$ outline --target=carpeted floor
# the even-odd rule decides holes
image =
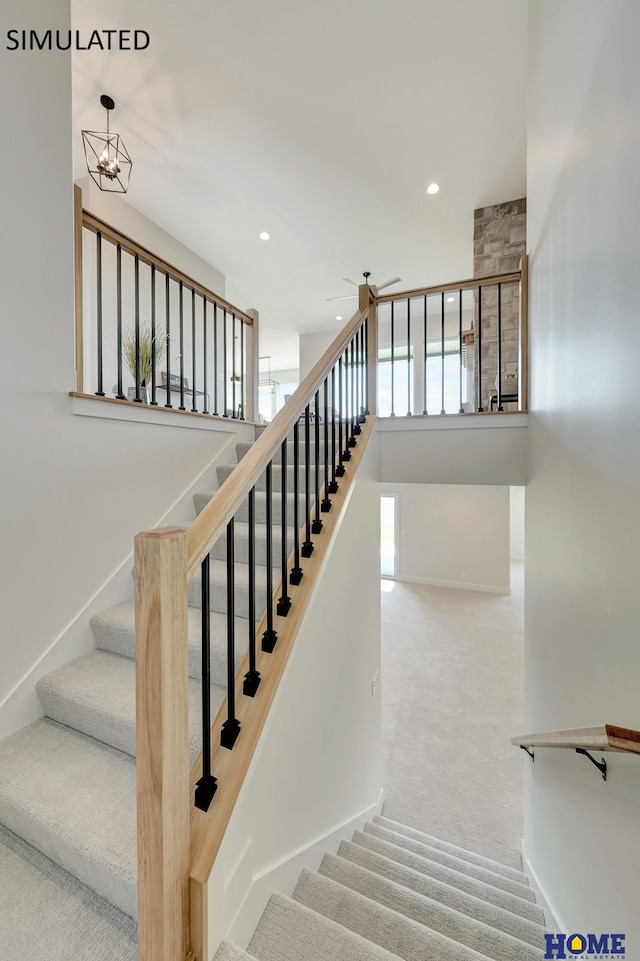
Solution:
[[[523,571],[521,563],[512,568],[512,595],[504,596],[396,582],[390,592],[382,592],[382,697],[385,816],[500,860],[505,850],[519,850],[523,829],[523,753],[510,745],[510,737],[521,732],[523,695]]]

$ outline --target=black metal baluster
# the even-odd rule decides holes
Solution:
[[[337,493],[338,489],[336,466],[336,410],[335,406],[336,402],[336,365],[334,364],[331,373],[332,420],[331,427],[331,480],[327,491],[331,494]]]
[[[462,332],[463,316],[462,289],[459,292],[459,396],[460,402],[459,413],[464,413],[463,400],[462,398],[463,394],[463,337]]]
[[[361,389],[360,393],[361,401],[359,423],[364,423],[366,419],[366,364],[365,341],[365,325],[366,321],[363,321],[360,328],[360,365],[359,369],[360,373]]]
[[[305,409],[305,419],[304,423],[305,437],[305,511],[306,537],[302,547],[302,556],[306,558],[310,557],[313,551],[314,547],[311,537],[311,510],[310,489],[311,475],[310,452],[310,409],[308,404]]]
[[[165,328],[166,346],[165,350],[166,358],[166,371],[167,381],[166,388],[167,398],[165,407],[172,408],[171,399],[171,367],[170,358],[171,348],[170,335],[171,331],[170,326],[170,276],[165,274]]]
[[[287,549],[287,440],[286,437],[281,446],[281,589],[282,593],[277,603],[277,614],[286,618],[291,606],[291,599],[287,594],[288,577],[287,566],[288,555]]]
[[[232,315],[232,417],[237,419],[236,398],[236,316],[234,312]]]
[[[423,384],[423,415],[428,415],[427,402],[427,389],[428,345],[428,302],[427,295],[424,295],[424,302],[423,334],[424,346]]]
[[[241,420],[246,420],[245,409],[245,325],[241,318],[240,327],[240,362],[241,366],[240,381],[241,400],[240,415]]]
[[[196,395],[197,375],[196,362],[197,364],[196,325],[195,296],[195,290],[192,288],[192,328],[191,332],[192,336],[192,344],[191,342],[192,352],[192,412],[197,412]]]
[[[214,379],[213,390],[214,397],[213,410],[213,415],[218,415],[218,330],[217,305],[214,301],[213,306],[213,332],[214,354],[213,375]]]
[[[395,417],[395,348],[394,339],[395,335],[394,324],[394,306],[395,302],[392,299],[391,304],[391,318],[390,322],[391,336],[391,411],[390,416]]]
[[[227,579],[227,704],[228,711],[227,719],[222,726],[220,742],[221,746],[230,750],[232,749],[240,733],[240,722],[235,715],[235,618],[234,519],[233,517],[227,524],[227,548],[226,557]]]
[[[267,595],[266,602],[267,628],[262,637],[262,651],[269,653],[273,652],[277,639],[277,634],[273,626],[273,547],[272,514],[272,462],[268,463],[266,470],[266,590]]]
[[[354,365],[355,391],[354,395],[355,399],[353,414],[353,434],[358,436],[361,432],[360,421],[361,407],[360,391],[361,381],[360,374],[359,337],[359,329],[352,340],[352,361]]]
[[[180,357],[180,410],[186,410],[184,402],[184,333],[184,292],[182,280],[180,281],[179,288],[179,335]]]
[[[227,339],[227,312],[226,308],[223,308],[223,387],[224,417],[229,417],[227,405],[228,403],[228,388],[227,384],[228,368],[228,359],[227,354],[228,350]]]
[[[217,779],[211,775],[211,715],[210,692],[211,677],[210,662],[210,557],[208,553],[201,563],[201,613],[202,635],[202,681],[201,685],[202,705],[202,776],[197,782],[195,792],[195,806],[204,811],[208,810],[217,788]]]
[[[103,314],[102,259],[102,235],[99,230],[96,234],[96,266],[97,288],[97,360],[97,396],[105,396],[103,385]]]
[[[122,326],[122,249],[120,244],[118,244],[116,258],[117,266],[116,275],[117,297],[117,392],[116,397],[119,399],[126,399],[123,390]]]
[[[299,423],[297,420],[293,429],[293,455],[294,461],[293,465],[294,483],[294,563],[290,575],[290,583],[295,586],[299,585],[303,576],[303,571],[300,565],[300,547],[299,542],[300,538],[299,509]]]
[[[349,374],[350,380],[350,387],[349,391],[351,400],[350,419],[348,446],[351,448],[355,447],[357,443],[355,435],[356,420],[355,375],[354,350],[354,341],[353,338],[347,350],[350,351],[350,370]],[[358,432],[361,430],[358,426]]]
[[[443,290],[441,294],[441,414],[446,414],[445,405],[445,294]]]
[[[325,378],[324,383],[324,479],[324,496],[321,505],[321,510],[326,513],[331,510],[332,503],[329,494],[329,415],[328,392],[328,378]]]
[[[248,494],[248,579],[249,601],[249,671],[245,674],[243,684],[243,695],[254,697],[261,682],[261,676],[257,669],[256,654],[256,600],[255,577],[256,562],[255,557],[255,486]]]
[[[156,270],[155,265],[151,264],[151,286],[150,290],[151,312],[151,404],[157,407],[157,400],[156,396],[157,388],[157,374],[156,370],[157,362],[157,342],[156,338],[157,334],[156,324],[157,320],[156,315]]]
[[[349,377],[348,365],[349,361],[348,346],[340,359],[342,366],[342,379],[344,382],[344,414],[341,418],[341,424],[343,421],[344,435],[343,439],[344,443],[341,456],[341,462],[342,474],[344,474],[344,467],[343,462],[348,462],[351,458],[351,453],[349,449],[350,430],[349,427],[349,418],[350,414]],[[341,476],[340,470],[337,476]]]
[[[343,462],[344,458],[344,450],[346,447],[346,441],[343,447],[343,426],[344,416],[343,393],[344,384],[343,359],[342,354],[338,360],[338,379],[339,401],[338,438],[338,464],[335,472],[337,477],[341,477],[345,475],[345,470]]]
[[[407,395],[408,399],[407,408],[407,416],[412,416],[411,381],[411,299],[407,297]]]
[[[366,316],[365,323],[364,353],[365,403],[365,417],[370,414],[369,402],[370,404],[369,391],[369,315]]]
[[[135,402],[142,403],[141,390],[140,351],[140,302],[139,279],[139,257],[135,254],[134,261],[134,332],[135,354]]]
[[[478,355],[477,362],[478,366],[477,405],[477,412],[483,412],[482,397],[482,286],[479,284],[478,291]]]
[[[208,339],[207,316],[207,299],[203,296],[203,381],[204,403],[203,412],[208,415],[209,411],[208,374]]]
[[[320,417],[319,389],[315,393],[314,416],[314,439],[315,461],[315,516],[312,525],[312,533],[317,534],[321,532],[323,525],[320,515]]]
[[[497,294],[497,411],[504,411],[502,400],[502,286],[499,282]]]

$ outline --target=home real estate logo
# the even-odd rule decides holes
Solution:
[[[546,948],[544,959],[575,959],[580,958],[603,961],[607,960],[618,961],[625,958],[625,934],[582,934],[576,933],[571,935],[559,934],[545,934]]]

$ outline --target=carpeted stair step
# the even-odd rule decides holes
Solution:
[[[365,832],[418,855],[482,882],[488,884],[522,899],[535,902],[535,895],[531,888],[526,884],[515,881],[476,865],[468,861],[451,855],[444,851],[416,841],[403,835],[388,830],[379,825],[369,822],[363,827]]]
[[[241,442],[236,445],[236,451],[239,463],[254,445],[250,443]],[[299,450],[301,463],[305,463],[304,425],[300,425],[299,438]],[[293,440],[289,439],[287,445],[287,458],[288,464],[293,464],[294,447]],[[315,442],[313,428],[311,432],[310,455],[310,463],[315,464]],[[324,464],[324,437],[322,432],[319,455],[319,463]],[[281,465],[281,453],[279,450],[274,456],[272,463],[279,466]],[[336,426],[336,437],[337,435],[337,424]]]
[[[391,953],[295,901],[279,894],[273,894],[269,901],[248,947],[248,953],[260,961],[398,961],[398,956]]]
[[[328,878],[311,871],[303,870],[293,894],[295,900],[375,944],[408,961],[484,961],[483,956],[476,951],[388,908]]]
[[[543,943],[545,930],[542,910],[538,910],[538,921],[530,920],[483,899],[481,886],[474,895],[466,892],[351,842],[342,842],[338,852],[338,860],[347,861],[429,900],[446,905],[478,921],[491,926],[537,948]]]
[[[448,867],[364,832],[355,832],[352,842],[429,876],[519,915],[541,924],[545,922],[539,907],[530,901],[513,895],[494,886],[475,879],[465,873],[461,873]]]
[[[214,961],[256,961],[255,957],[241,949],[231,942],[226,941],[221,943],[214,957]]]
[[[227,588],[226,563],[216,560],[210,563],[210,610],[223,614],[227,612]],[[234,563],[235,596],[235,616],[244,619],[249,617],[249,569],[247,564]],[[261,617],[267,605],[267,567],[255,566],[255,590],[256,618]],[[199,608],[201,604],[201,573],[199,569],[190,580],[188,586],[188,602],[190,607]],[[273,570],[273,586],[275,591],[281,580],[280,570]],[[245,637],[247,630],[246,626],[241,636]]]
[[[255,497],[255,518],[257,524],[266,524],[266,492],[257,490]],[[197,493],[193,495],[195,513],[199,515],[214,495],[215,491]],[[272,516],[274,523],[280,523],[282,515],[281,506],[281,497],[275,494],[272,498]],[[287,526],[293,526],[294,510],[294,497],[292,493],[287,493]],[[238,510],[235,516],[235,521],[248,522],[248,505],[246,497],[243,503]],[[302,507],[304,498],[300,497],[300,520],[305,519]]]
[[[91,625],[98,649],[131,659],[135,658],[135,610],[133,600],[108,609],[92,617]],[[211,612],[211,676],[212,684],[222,686],[226,685],[227,671],[226,654],[227,648],[227,620],[225,615]],[[202,627],[200,608],[190,607],[188,611],[188,654],[189,676],[197,680],[201,679],[201,667],[202,663],[201,646]],[[235,617],[236,669],[238,669],[243,655],[248,645],[248,619]]]
[[[443,840],[434,837],[401,824],[383,816],[374,816],[373,823],[388,830],[434,848],[439,849],[458,858],[468,861],[495,873],[502,874],[506,877],[523,884],[528,885],[529,881],[526,874],[514,866],[520,856],[514,853],[514,865],[507,865],[467,850]]]
[[[272,470],[272,491],[280,493],[282,489],[282,469],[280,465],[273,465]],[[232,473],[236,465],[219,465],[216,470],[219,487],[223,484]],[[301,504],[306,490],[305,483],[306,475],[304,461],[301,461],[298,474],[298,487]],[[287,471],[287,492],[294,492],[294,468],[292,462],[288,462]],[[256,491],[266,491],[266,473],[263,473],[256,482]],[[310,472],[310,490],[314,491],[315,477],[315,472],[313,468]],[[324,482],[324,467],[319,472],[319,483],[321,487]]]
[[[0,956],[3,960],[27,958],[31,961],[75,961],[80,958],[95,961],[137,961],[137,939],[135,922],[21,839],[0,827]]]
[[[234,554],[236,562],[243,563],[248,563],[249,538],[249,525],[245,522],[236,521],[234,523]],[[266,546],[267,534],[266,525],[257,523],[255,533],[255,553],[256,565],[265,566],[267,554]],[[281,525],[272,528],[272,562],[274,569],[281,565],[281,552],[282,542]],[[226,560],[226,535],[219,538],[210,552],[210,556],[215,559]],[[290,526],[287,530],[287,554],[289,555],[293,548],[294,528]],[[299,519],[302,525],[303,519],[303,514],[301,509]]]
[[[35,686],[48,718],[104,743],[133,757],[136,753],[135,712],[135,663],[127,658],[100,651],[96,651],[77,659],[42,677]],[[202,727],[201,683],[190,678],[189,685],[189,727],[190,761],[193,766],[201,747]],[[211,713],[214,718],[226,695],[226,689],[221,686],[211,686]]]
[[[131,757],[48,720],[39,720],[22,729],[0,743],[0,823],[27,842],[129,916],[136,917],[136,801],[135,762]]]
[[[319,869],[320,874],[379,904],[435,931],[444,936],[467,946],[497,961],[537,961],[541,958],[544,945],[544,933],[540,932],[538,947],[532,947],[495,928],[470,917],[454,907],[424,897],[353,863],[333,855],[325,855]]]

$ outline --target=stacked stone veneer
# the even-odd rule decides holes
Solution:
[[[474,279],[518,270],[526,248],[526,198],[474,210]],[[497,362],[497,286],[483,289],[482,300],[482,345],[480,399],[482,409],[489,410],[489,396],[496,394]],[[519,284],[502,287],[501,317],[502,339],[501,367],[503,393],[511,392],[509,384],[513,379],[504,375],[518,375],[519,339]],[[478,396],[478,296],[476,293],[474,327],[476,331],[475,343],[474,386],[475,407],[480,406]],[[504,403],[504,408],[508,410],[517,409],[517,405]]]

